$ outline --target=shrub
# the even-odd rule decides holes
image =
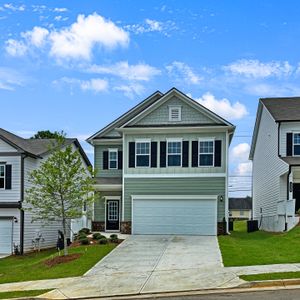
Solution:
[[[75,240],[79,240],[87,238],[87,235],[85,233],[81,232],[82,233],[78,233],[75,237]]]
[[[91,232],[89,228],[83,228],[79,230],[78,234],[79,234],[83,233],[87,235],[91,233],[89,232]]]
[[[118,242],[118,235],[116,234],[111,234],[110,236],[110,240],[113,242]]]
[[[93,239],[96,240],[100,240],[103,236],[99,233],[94,233],[93,235]]]
[[[98,243],[103,245],[108,243],[108,239],[107,238],[103,236],[99,241],[100,242]]]
[[[81,239],[80,240],[80,244],[83,245],[89,245],[90,243],[88,238],[83,238]]]

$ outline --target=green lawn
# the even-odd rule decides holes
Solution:
[[[62,278],[82,275],[86,272],[93,266],[113,249],[115,248],[116,244],[109,244],[105,245],[96,245],[73,247],[69,248],[69,253],[81,253],[82,255],[76,260],[50,267],[47,266],[42,262],[57,255],[56,249],[42,251],[39,253],[33,253],[22,256],[11,256],[0,260],[0,283],[18,282],[23,281],[45,279]]]
[[[300,278],[300,272],[280,272],[278,273],[267,273],[261,274],[245,275],[241,275],[240,278],[246,281],[256,281],[269,280],[288,279],[293,279]]]
[[[225,266],[236,266],[259,265],[285,263],[300,263],[300,227],[298,226],[287,233],[271,233],[260,231],[249,233],[246,232],[246,222],[243,221],[239,222],[236,221],[234,230],[229,236],[219,236],[218,238],[223,260]]]
[[[0,292],[0,299],[21,298],[19,297],[33,297],[41,295],[52,290],[47,289],[49,290],[39,290],[23,291],[5,292]]]

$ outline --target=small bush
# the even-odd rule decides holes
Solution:
[[[91,232],[89,228],[83,228],[79,230],[78,234],[79,234],[83,233],[87,235],[91,233],[89,232]]]
[[[88,238],[83,238],[80,240],[80,244],[83,245],[89,245],[90,243]]]
[[[108,243],[108,239],[105,237],[104,237],[99,240],[99,244],[102,244],[103,245]]]
[[[93,239],[96,240],[100,240],[103,236],[99,233],[94,233],[93,235]]]
[[[87,238],[87,235],[83,233],[78,233],[75,238],[77,240],[79,240]]]
[[[118,235],[116,234],[111,234],[110,237],[111,242],[118,242]]]

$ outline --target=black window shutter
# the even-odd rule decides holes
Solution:
[[[122,170],[120,169],[122,169],[123,159],[123,152],[122,151],[118,151],[118,169]]]
[[[197,141],[192,141],[192,167],[198,167],[199,163],[198,164],[199,156],[199,152],[198,154],[199,150],[198,152],[199,142]]]
[[[166,168],[166,142],[162,141],[161,143],[160,141],[160,167],[164,168],[165,166]]]
[[[286,136],[286,156],[292,156],[293,154],[293,133],[287,133]]]
[[[151,168],[156,168],[157,166],[157,142],[151,142]]]
[[[12,187],[12,165],[6,165],[5,170],[5,189],[11,189]]]
[[[108,153],[110,152],[106,151],[103,151],[103,169],[106,170],[108,169],[108,161],[109,157],[108,159],[109,154]]]
[[[215,146],[214,161],[214,165],[215,167],[219,167],[221,166],[221,162],[222,146],[222,141],[220,140],[215,140]]]
[[[182,167],[188,167],[189,165],[189,141],[183,141],[182,154]]]
[[[134,168],[135,166],[135,142],[129,142],[129,168]]]

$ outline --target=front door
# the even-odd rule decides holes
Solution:
[[[117,231],[119,230],[119,200],[107,200],[106,215],[106,230],[110,230]]]
[[[297,212],[300,208],[300,183],[294,183],[293,186],[293,197],[296,201],[295,202],[295,212]]]

